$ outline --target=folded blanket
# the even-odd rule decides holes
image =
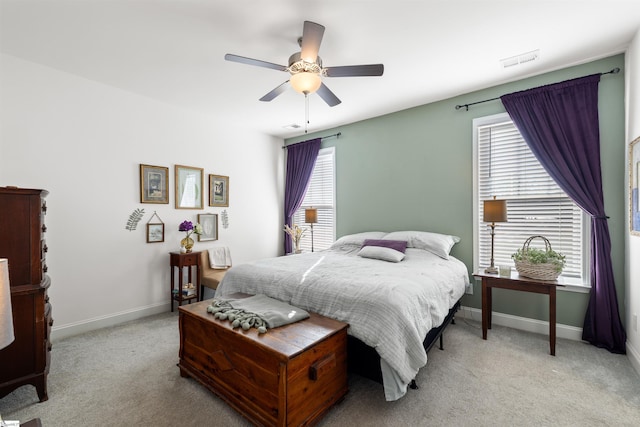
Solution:
[[[225,246],[219,246],[208,249],[210,265],[214,269],[225,269],[231,267],[232,265],[231,257],[229,248]]]
[[[246,298],[222,300],[223,299],[214,299],[206,311],[212,314],[217,318],[223,320],[229,320],[232,324],[233,328],[241,327],[245,330],[255,327],[259,333],[265,333],[267,328],[274,328],[296,322],[305,319],[309,317],[309,313],[301,309],[264,295],[260,294]]]

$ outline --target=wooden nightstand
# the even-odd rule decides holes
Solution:
[[[181,253],[179,252],[170,252],[171,278],[171,310],[173,313],[174,307],[174,301],[177,301],[179,306],[181,306],[183,302],[187,301],[191,302],[193,299],[194,303],[200,299],[200,285],[199,281],[200,275],[200,252]],[[195,294],[188,296],[183,296],[182,292],[183,282],[183,268],[187,266],[188,272],[188,283],[193,283],[195,290]],[[178,288],[175,288],[174,267],[177,267],[178,271]],[[195,266],[196,272],[194,280],[193,278],[192,271]]]
[[[556,329],[556,287],[561,285],[556,281],[549,281],[530,279],[525,277],[521,277],[517,272],[512,272],[510,277],[502,276],[481,272],[477,272],[472,275],[482,280],[482,327],[483,339],[487,340],[487,330],[491,328],[492,306],[492,288],[498,288],[537,293],[549,295],[549,324],[550,354],[555,357]]]

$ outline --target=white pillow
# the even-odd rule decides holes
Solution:
[[[413,248],[426,250],[444,259],[449,259],[449,254],[453,246],[461,240],[458,236],[440,234],[436,233],[420,231],[398,231],[386,234],[382,239],[385,240],[407,240],[407,248]]]
[[[397,250],[385,247],[377,246],[365,246],[358,252],[358,256],[366,258],[376,259],[391,262],[400,262],[405,258],[405,254]]]
[[[365,240],[370,239],[380,239],[387,234],[386,232],[374,231],[364,232],[353,234],[346,235],[341,237],[332,244],[331,247],[333,249],[339,248],[345,246],[362,246]]]

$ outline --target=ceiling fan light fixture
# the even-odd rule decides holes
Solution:
[[[298,92],[306,95],[314,93],[319,89],[322,83],[320,75],[317,73],[303,71],[298,73],[293,74],[290,79],[291,86]]]

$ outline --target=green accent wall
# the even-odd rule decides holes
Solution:
[[[452,249],[452,255],[462,260],[472,274],[473,239],[472,208],[473,185],[472,138],[472,119],[506,111],[499,100],[457,110],[454,106],[497,97],[509,93],[610,70],[618,66],[622,70],[618,75],[602,75],[599,88],[599,103],[601,138],[601,158],[606,210],[611,234],[613,264],[620,310],[623,319],[624,301],[625,164],[624,141],[624,58],[623,54],[560,70],[336,128],[286,140],[288,144],[341,131],[341,137],[323,140],[322,147],[336,146],[336,201],[337,211],[336,230],[337,236],[364,231],[424,230],[457,235],[463,239]],[[495,290],[493,307],[495,311],[513,315],[542,320],[548,320],[548,299],[544,296],[519,292]],[[560,324],[582,327],[589,294],[568,291],[557,293],[557,319]],[[463,305],[477,308],[481,306],[480,287],[474,281],[474,294],[464,296]]]

